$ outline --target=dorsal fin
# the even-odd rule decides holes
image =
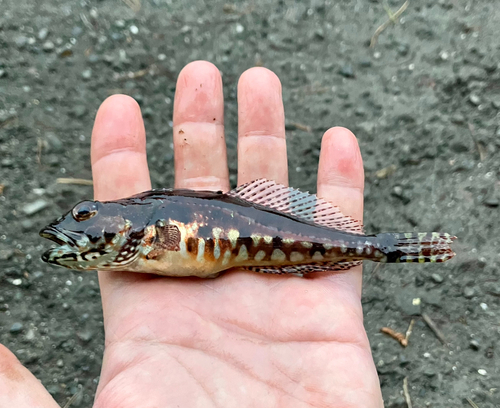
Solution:
[[[363,226],[360,222],[352,218],[341,213],[340,209],[327,201],[312,194],[278,184],[276,182],[264,179],[260,179],[241,185],[228,193],[229,196],[236,197],[249,202],[272,208],[272,209],[289,214],[306,221],[312,223],[325,227],[344,231],[357,234],[363,234]]]

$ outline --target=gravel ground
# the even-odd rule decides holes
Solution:
[[[89,147],[92,121],[101,100],[118,91],[133,96],[142,107],[149,136],[148,149],[154,186],[169,187],[173,182],[171,118],[176,76],[187,62],[205,58],[220,67],[225,87],[227,140],[232,184],[236,182],[236,86],[239,75],[250,66],[262,65],[275,71],[282,81],[287,124],[291,186],[314,191],[321,134],[332,125],[346,126],[357,134],[365,162],[366,180],[366,230],[371,233],[382,231],[441,230],[458,235],[456,259],[443,265],[366,267],[363,299],[365,320],[386,403],[389,408],[406,407],[402,381],[406,378],[414,407],[469,407],[468,398],[480,407],[500,407],[500,287],[499,278],[500,182],[500,49],[499,34],[500,8],[495,0],[413,0],[398,23],[382,32],[375,47],[369,48],[371,35],[388,17],[381,2],[364,0],[338,1],[313,0],[245,1],[236,3],[159,0],[44,1],[0,0],[0,259],[0,338],[40,380],[61,405],[81,389],[72,407],[90,407],[98,379],[103,349],[103,329],[99,290],[95,273],[80,274],[48,266],[39,261],[44,244],[37,234],[38,229],[79,200],[92,196],[91,187],[57,184],[57,177],[90,178]],[[415,322],[407,349],[379,331],[384,325],[404,333],[413,318]],[[444,336],[441,342],[422,316],[429,316]],[[403,2],[390,0],[388,4],[394,12]]]

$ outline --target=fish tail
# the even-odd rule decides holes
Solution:
[[[455,256],[455,254],[449,245],[457,238],[446,233],[433,232],[429,233],[383,233],[376,235],[377,247],[384,256],[379,259],[380,262],[395,263],[416,263],[439,262],[444,262]]]

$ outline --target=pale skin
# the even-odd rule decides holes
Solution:
[[[105,324],[105,353],[94,408],[132,408],[195,407],[372,408],[383,407],[380,388],[363,322],[361,303],[361,267],[346,272],[316,274],[308,278],[273,276],[233,270],[211,280],[192,278],[159,278],[141,274],[99,272]],[[224,134],[222,82],[218,69],[208,62],[198,61],[186,66],[179,75],[174,108],[175,186],[181,188],[219,190],[229,190],[229,183]],[[265,68],[252,68],[242,74],[238,86],[238,185],[262,177],[288,185],[287,157],[281,85],[276,75]],[[151,188],[146,156],[144,124],[137,103],[128,96],[116,95],[105,100],[98,111],[93,131],[91,152],[95,197],[100,200],[118,199]],[[364,178],[361,155],[355,136],[347,129],[335,127],[326,131],[322,140],[317,189],[318,195],[338,205],[346,215],[362,220]],[[37,408],[59,407],[41,384],[5,347],[0,346],[0,407]]]

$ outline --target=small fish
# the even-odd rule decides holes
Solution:
[[[170,276],[214,277],[221,271],[234,267],[262,273],[283,274],[298,274],[349,269],[365,260],[392,263],[444,262],[456,255],[449,246],[455,238],[445,233],[382,233],[375,235],[364,235],[361,223],[342,214],[338,208],[317,196],[262,179],[240,186],[227,193],[220,192],[167,189],[147,191],[129,198],[106,202],[84,201],[41,231],[40,235],[61,245],[45,252],[42,259],[46,262],[78,270],[100,270],[129,271]]]

